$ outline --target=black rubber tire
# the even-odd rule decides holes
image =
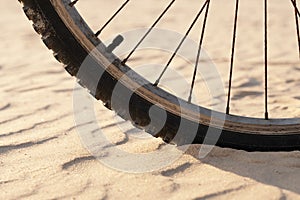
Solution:
[[[64,64],[67,72],[73,76],[76,76],[80,66],[89,53],[83,47],[66,26],[56,11],[50,0],[20,0],[24,5],[23,9],[27,17],[33,22],[33,26],[36,32],[42,36],[42,40],[49,49],[53,50],[55,58],[60,62]],[[215,131],[221,131],[222,133],[216,145],[222,147],[227,147],[251,151],[285,151],[300,150],[300,133],[267,135],[261,134],[245,133],[229,130],[215,128]],[[134,93],[131,99],[132,102],[130,108],[129,113],[121,114],[123,118],[132,120],[137,126],[141,127],[146,126],[149,122],[148,110],[154,104]],[[110,74],[105,71],[98,84],[97,90],[94,97],[104,102],[107,107],[114,110],[118,113],[122,108],[115,107],[111,108],[110,99],[114,88],[118,81]],[[163,138],[164,142],[173,142],[180,145],[185,144],[185,140],[172,141],[178,130],[181,117],[167,111],[167,121],[163,128],[154,136]],[[193,143],[202,143],[209,127],[205,125],[184,119],[186,122],[198,127],[198,131]],[[81,84],[89,89],[88,84],[82,81]],[[94,65],[100,69],[105,70],[95,62]],[[127,87],[123,90],[129,90]]]

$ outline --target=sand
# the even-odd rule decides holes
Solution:
[[[117,170],[94,158],[84,146],[78,132],[74,120],[73,99],[74,79],[68,75],[41,42],[39,36],[31,29],[31,24],[25,17],[17,1],[2,0],[0,24],[2,28],[0,35],[0,92],[0,199],[7,199],[300,199],[300,152],[272,152],[266,153],[254,152],[250,153],[242,151],[215,147],[205,158],[199,158],[198,153],[202,145],[193,145],[177,159],[160,169],[143,173],[130,173],[121,169]],[[272,11],[270,24],[275,33],[271,38],[270,67],[271,71],[270,80],[270,103],[271,116],[278,117],[299,116],[299,96],[298,92],[300,67],[297,52],[296,36],[292,20],[286,20],[293,17],[290,4],[277,0],[269,6]],[[237,59],[237,69],[234,74],[234,81],[232,112],[250,116],[261,117],[263,113],[262,109],[263,95],[260,91],[263,87],[263,72],[262,41],[261,1],[253,1],[249,3],[245,1],[241,6],[240,22]],[[219,14],[210,16],[209,21],[212,25],[207,28],[207,39],[204,45],[209,55],[217,67],[225,86],[227,82],[230,47],[231,39],[223,40],[232,33],[232,21],[234,4],[223,0],[211,5]],[[118,144],[122,150],[139,154],[164,149],[161,140],[148,138],[143,134],[129,142],[124,130],[128,133],[139,132],[131,128],[129,124],[116,120],[114,113],[106,110],[101,103],[96,102],[97,116],[100,121],[99,125],[114,144]],[[159,13],[159,9],[152,4],[138,2],[140,9],[135,6],[128,7],[128,12],[141,16],[134,21],[122,16],[115,21],[118,25],[111,25],[103,34],[103,38],[107,39],[121,31],[144,27],[150,19],[151,13]],[[158,26],[183,32],[188,24],[180,20],[188,20],[200,5],[195,1],[185,5],[183,0],[176,5],[166,20]],[[79,6],[93,29],[99,28],[109,14],[120,4],[120,0],[110,3],[102,3],[103,13],[96,12],[86,12],[99,4],[97,0],[86,2],[80,2]],[[183,68],[184,62],[178,59],[173,66],[186,74],[190,73],[189,68]],[[142,54],[137,53],[131,64],[136,65],[140,64]],[[153,62],[162,60],[168,56],[153,53]],[[191,35],[191,39],[197,40],[200,32],[195,30]],[[155,0],[156,5],[168,3]],[[172,147],[176,152],[181,151],[176,147]],[[178,18],[169,17],[176,13]],[[192,11],[186,13],[186,8]],[[212,106],[207,102],[207,107]],[[290,37],[288,33],[294,33]]]

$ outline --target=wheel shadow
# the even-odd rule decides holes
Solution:
[[[202,145],[192,145],[186,153],[201,161],[202,163],[210,165],[225,171],[233,173],[237,175],[250,178],[261,183],[277,187],[291,191],[295,193],[300,194],[300,152],[248,152],[230,149],[227,149],[216,147],[204,158],[202,159],[199,158],[199,151]]]
[[[158,174],[165,177],[174,178],[175,179],[177,175],[187,172],[190,176],[190,169],[194,169],[197,168],[198,164],[206,164],[217,168],[221,170],[235,174],[242,177],[246,177],[261,183],[279,188],[281,190],[287,190],[295,193],[300,194],[300,151],[290,152],[248,152],[239,150],[224,148],[214,147],[210,153],[204,158],[199,159],[199,154],[201,145],[191,145],[184,154],[196,158],[199,162],[196,161],[192,162],[188,161],[176,167],[167,168],[153,174]],[[107,129],[112,128],[111,131],[116,132],[115,126],[116,127],[121,124],[130,123],[128,122],[117,122],[113,120],[110,122],[102,125],[101,129]],[[214,194],[210,194],[202,199],[220,196],[220,195],[243,189],[243,187],[237,187]],[[126,137],[121,141],[118,144],[119,146],[128,142],[128,137]],[[83,159],[75,160],[75,165],[76,163],[92,159],[89,157]],[[176,148],[180,151],[181,147]],[[195,172],[191,173],[196,176]],[[223,176],[219,178],[222,180]]]

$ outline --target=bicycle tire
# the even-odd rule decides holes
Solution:
[[[161,89],[151,85],[141,87],[145,94],[140,91],[134,91],[131,100],[133,102],[130,108],[129,113],[121,114],[122,107],[112,107],[110,100],[113,90],[120,76],[130,69],[127,65],[121,70],[116,63],[112,65],[113,71],[104,68],[101,64],[97,63],[98,67],[104,70],[96,91],[93,95],[97,99],[103,101],[106,107],[115,111],[124,118],[133,122],[136,126],[143,127],[149,123],[148,111],[150,107],[159,103],[163,105],[167,113],[167,119],[163,128],[153,136],[160,137],[167,143],[172,142],[181,145],[185,142],[181,140],[177,141],[173,140],[178,130],[179,124],[182,119],[186,120],[190,124],[198,127],[197,134],[192,143],[203,143],[204,139],[209,128],[216,131],[220,131],[221,135],[216,144],[218,146],[245,150],[248,151],[287,151],[300,150],[300,121],[298,118],[292,119],[277,119],[267,120],[228,115],[225,114],[225,123],[223,127],[209,127],[209,120],[213,111],[200,107],[198,107],[200,117],[191,111],[187,111],[186,115],[182,116],[175,110],[179,105],[175,97]],[[28,19],[32,21],[35,31],[42,36],[42,39],[46,46],[54,52],[54,56],[59,62],[63,63],[67,72],[73,76],[77,76],[80,66],[91,50],[87,46],[92,46],[103,45],[85,23],[74,7],[69,8],[76,17],[72,16],[67,12],[64,13],[62,6],[67,5],[71,1],[63,0],[19,0],[23,5],[23,9]],[[90,90],[89,83],[81,79],[80,84]],[[80,21],[77,23],[67,23],[71,20],[75,21],[76,19]],[[124,90],[132,90],[128,86],[124,85]],[[103,53],[104,58],[107,56]],[[118,76],[115,72],[119,72]]]

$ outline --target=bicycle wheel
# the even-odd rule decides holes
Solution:
[[[161,137],[167,143],[172,142],[180,145],[186,142],[180,139],[174,140],[179,127],[180,121],[184,120],[189,124],[197,127],[197,134],[192,143],[203,143],[208,129],[221,133],[216,145],[223,147],[227,147],[252,151],[283,151],[300,150],[300,119],[295,118],[287,119],[267,119],[261,119],[231,115],[227,112],[223,113],[207,109],[176,97],[162,89],[157,84],[151,84],[145,79],[136,73],[126,74],[131,68],[123,61],[115,56],[101,41],[98,37],[99,33],[94,33],[84,21],[76,9],[74,5],[77,1],[71,2],[67,0],[20,0],[24,5],[23,9],[28,18],[33,21],[33,26],[36,31],[42,35],[42,40],[49,49],[52,49],[57,60],[63,63],[67,72],[76,77],[81,65],[90,52],[94,50],[96,46],[100,46],[92,64],[91,71],[85,74],[86,78],[79,77],[81,86],[93,91],[92,85],[98,85],[93,94],[95,98],[105,103],[106,107],[115,111],[124,118],[131,121],[137,126],[142,127],[146,127],[150,120],[148,112],[151,107],[159,105],[158,107],[165,110],[167,114],[167,119],[162,129],[153,131],[156,127],[145,131],[152,133],[156,132],[155,137]],[[111,98],[113,90],[118,82],[125,74],[127,78],[122,81],[122,90],[132,92],[130,108],[125,114],[121,104],[111,104]],[[218,116],[225,119],[223,126],[210,126],[212,116]],[[209,0],[203,5],[203,10],[208,7]],[[132,91],[133,85],[139,85],[137,90]],[[102,75],[100,81],[96,80],[98,75]],[[213,120],[219,121],[218,117]],[[112,57],[114,61],[111,62]]]

